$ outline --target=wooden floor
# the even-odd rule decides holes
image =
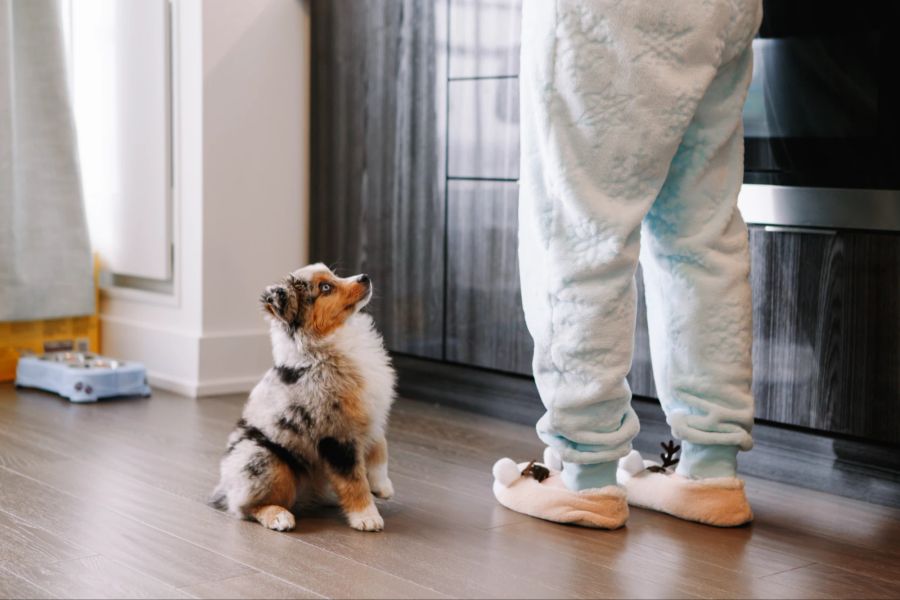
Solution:
[[[383,534],[353,532],[333,510],[299,517],[297,531],[283,535],[231,518],[203,504],[216,479],[217,465],[227,434],[241,412],[242,395],[192,400],[157,391],[151,399],[74,406],[56,397],[0,384],[0,597],[494,597],[692,597],[725,598],[766,597],[900,597],[900,510],[754,479],[747,483],[757,522],[746,528],[718,530],[634,508],[627,528],[611,533],[550,524],[515,514],[497,505],[490,492],[490,466],[497,457],[537,458],[541,448],[530,428],[412,401],[400,401],[394,410],[389,440],[396,499],[380,505],[387,525]]]

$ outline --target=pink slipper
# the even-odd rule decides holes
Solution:
[[[508,458],[502,458],[493,465],[493,492],[498,501],[507,508],[530,516],[560,523],[569,523],[592,528],[615,529],[622,527],[628,518],[628,506],[624,489],[616,484],[601,488],[573,491],[566,488],[561,479],[559,470],[550,469],[539,463],[516,463]]]
[[[652,461],[645,461],[637,451],[633,451],[619,461],[617,481],[627,489],[628,504],[669,514],[683,519],[720,527],[732,527],[742,525],[752,521],[753,515],[745,493],[743,481],[735,477],[722,477],[703,479],[692,479],[684,477],[674,472],[674,467],[658,465]]]

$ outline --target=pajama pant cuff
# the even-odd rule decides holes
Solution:
[[[569,490],[576,491],[595,488],[601,488],[610,485],[616,485],[617,460],[603,463],[589,464],[583,464],[564,462],[561,477],[564,484]]]
[[[677,473],[683,476],[696,479],[701,479],[719,477],[736,477],[736,469],[738,446],[734,445],[714,445],[696,444],[684,441],[682,445],[680,460],[677,467]]]

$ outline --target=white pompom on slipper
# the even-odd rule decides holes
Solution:
[[[498,501],[507,508],[534,517],[556,522],[574,524],[593,528],[616,529],[624,525],[628,517],[628,507],[624,489],[616,485],[578,491],[572,491],[566,488],[561,479],[559,469],[535,463],[516,463],[508,458],[502,458],[495,463],[492,470],[494,475],[493,492]],[[544,458],[549,464],[554,462],[552,458]]]

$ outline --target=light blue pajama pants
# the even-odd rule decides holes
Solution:
[[[614,483],[616,460],[628,453],[639,428],[626,378],[632,362],[636,303],[635,273],[639,258],[644,272],[653,365],[658,393],[674,436],[684,442],[678,472],[689,477],[734,476],[737,450],[752,447],[751,343],[748,232],[735,204],[743,176],[742,109],[752,70],[751,42],[761,20],[761,0],[524,0],[522,35],[521,92],[522,159],[519,218],[519,258],[526,322],[535,342],[534,375],[547,412],[536,425],[540,438],[562,455],[566,485],[574,490]]]

